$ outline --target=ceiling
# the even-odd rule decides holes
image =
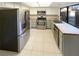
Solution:
[[[78,4],[79,2],[24,2],[24,4],[28,5],[30,7],[62,7],[75,4]]]

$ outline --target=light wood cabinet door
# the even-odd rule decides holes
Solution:
[[[52,22],[50,21],[52,20],[47,20],[47,28],[50,29],[51,29]]]

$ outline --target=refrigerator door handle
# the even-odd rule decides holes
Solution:
[[[24,31],[20,34],[16,36],[19,36],[23,35],[23,34],[27,31]]]

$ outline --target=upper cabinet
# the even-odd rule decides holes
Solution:
[[[37,11],[37,14],[40,15],[46,15],[46,11]]]

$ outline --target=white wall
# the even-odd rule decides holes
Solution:
[[[46,14],[49,15],[59,15],[60,11],[60,8],[55,7],[49,8],[51,7],[39,7],[41,8],[35,7],[37,8],[30,8],[30,14],[32,15],[36,15],[38,10],[46,10]]]
[[[11,2],[0,2],[0,7],[4,7],[5,9],[5,7],[10,8],[14,8],[25,9],[29,9],[29,8],[21,3],[17,2],[19,3]]]
[[[60,8],[56,7],[51,7],[53,8],[47,7],[33,7],[35,8],[30,8],[30,16],[31,14],[30,19],[32,20],[36,20],[37,18],[38,17],[34,15],[37,15],[37,11],[40,10],[46,10],[46,13],[47,17],[46,15],[47,20],[54,19],[54,18],[58,18],[59,20],[60,12]],[[55,17],[55,15],[56,15],[56,16]]]

